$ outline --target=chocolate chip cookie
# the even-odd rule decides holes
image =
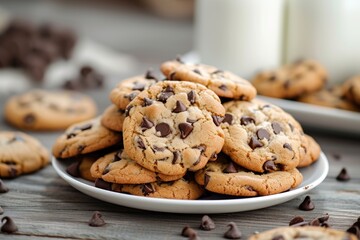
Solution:
[[[147,71],[145,75],[141,75],[133,77],[132,78],[121,81],[110,93],[110,100],[120,109],[124,110],[129,103],[142,91],[148,88],[159,81],[151,71]]]
[[[92,99],[80,93],[67,91],[54,92],[42,90],[33,90],[17,96],[15,96],[10,98],[5,105],[5,117],[8,122],[14,126],[21,129],[36,130],[56,130],[65,129],[72,124],[89,119],[95,116],[96,112],[96,105]]]
[[[350,101],[360,106],[360,76],[356,76],[346,81],[343,85],[343,91],[346,98]]]
[[[256,95],[256,90],[247,80],[243,79],[236,75],[228,71],[224,71],[220,70],[215,67],[202,64],[187,64],[177,60],[164,62],[161,66],[161,70],[166,77],[170,80],[174,80],[187,81],[198,83],[203,85],[215,92],[219,97],[231,98],[232,99],[249,100],[253,99]]]
[[[53,146],[52,152],[54,156],[58,158],[67,158],[77,156],[83,154],[94,152],[114,145],[118,143],[122,142],[122,134],[117,132],[112,131],[106,128],[100,124],[100,118],[96,118],[94,119],[75,124],[71,126],[58,138]]]
[[[100,158],[92,165],[91,170],[91,175],[95,178],[101,178],[107,182],[123,184],[138,184],[149,183],[157,181],[163,181],[165,182],[177,180],[183,177],[183,175],[175,175],[171,176],[153,172],[141,166],[127,156],[123,150],[110,153]]]
[[[125,118],[125,110],[122,110],[117,107],[118,106],[112,105],[111,105],[105,110],[101,117],[101,124],[107,128],[112,130],[115,131],[122,132],[123,123]]]
[[[300,161],[298,166],[296,167],[305,167],[310,165],[319,159],[321,151],[321,149],[319,145],[311,136],[304,134],[302,137],[302,139],[300,151]]]
[[[300,151],[301,137],[303,133],[300,124],[291,116],[278,107],[274,105],[255,99],[250,102],[240,101],[231,101],[224,104],[226,113],[221,125],[225,134],[225,143],[223,148],[223,152],[229,155],[234,162],[250,170],[257,172],[270,172],[282,170],[283,171],[290,170],[296,167],[300,160]]]
[[[358,238],[353,234],[342,231],[329,228],[321,227],[310,226],[298,227],[293,227],[282,227],[270,230],[256,234],[250,237],[249,240],[286,240],[299,239],[320,240],[357,240]]]
[[[327,80],[327,74],[325,69],[318,63],[314,61],[310,60],[305,60],[303,61],[299,61],[293,64],[283,66],[273,71],[268,71],[262,72],[256,75],[252,81],[253,84],[257,90],[260,95],[278,98],[287,98],[291,99],[307,93],[315,92],[322,88],[326,84]]]
[[[45,147],[38,141],[32,137],[26,134],[19,132],[0,132],[0,177],[5,178],[9,178],[16,177],[20,175],[36,171],[46,166],[49,162],[49,154]]]
[[[123,127],[124,141],[124,147],[125,151],[130,158],[149,170],[167,175],[175,175],[184,174],[187,170],[194,171],[203,168],[209,159],[213,159],[219,151],[220,152],[224,142],[224,133],[220,126],[220,123],[225,113],[225,110],[216,94],[202,85],[183,81],[164,81],[151,86],[148,90],[141,92],[128,106],[126,112],[128,116],[125,119]]]
[[[236,196],[244,196],[248,197],[253,196],[257,196],[270,195],[286,191],[301,184],[303,178],[300,172],[296,168],[288,171],[280,171],[269,173],[258,174],[243,168],[232,161],[229,157],[224,154],[219,154],[218,159],[212,162],[208,162],[204,169],[197,171],[195,177],[196,181],[201,185],[203,185],[206,190],[217,193]]]

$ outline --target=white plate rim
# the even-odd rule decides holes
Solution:
[[[98,199],[118,205],[133,208],[152,211],[163,212],[178,213],[197,214],[202,213],[209,214],[224,213],[248,211],[273,206],[290,200],[304,194],[319,185],[327,176],[329,169],[329,163],[324,153],[322,152],[319,159],[315,164],[321,165],[322,173],[313,181],[305,186],[301,186],[286,192],[273,195],[248,198],[217,200],[183,200],[156,198],[151,198],[120,193],[97,188],[89,184],[90,182],[86,183],[69,175],[62,169],[60,161],[53,157],[52,160],[52,165],[58,175],[69,184],[76,189],[85,194]],[[243,209],[241,206],[252,205]],[[119,199],[123,201],[120,205],[118,202]]]

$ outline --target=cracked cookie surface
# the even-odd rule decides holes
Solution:
[[[169,81],[164,81],[151,86],[148,90],[141,93],[128,105],[127,112],[128,116],[125,118],[123,130],[124,138],[124,147],[125,151],[130,158],[149,170],[167,175],[175,175],[184,174],[187,170],[195,171],[204,167],[208,160],[214,158],[218,152],[220,152],[224,142],[224,133],[220,126],[225,110],[216,94],[202,85],[189,82]]]
[[[101,117],[101,124],[107,128],[113,130],[113,131],[122,132],[123,123],[125,118],[125,110],[122,110],[117,107],[118,106],[112,105],[108,107],[107,107]]]

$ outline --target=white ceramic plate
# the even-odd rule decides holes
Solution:
[[[258,98],[276,105],[280,107],[289,113],[303,125],[305,126],[312,127],[324,130],[330,130],[338,132],[349,133],[355,134],[360,136],[360,113],[343,110],[324,107],[309,104],[288,100],[272,98],[270,97],[258,96]]]
[[[54,158],[52,160],[52,165],[59,176],[72,186],[85,194],[104,201],[123,206],[140,209],[153,211],[177,213],[202,214],[225,213],[246,211],[264,208],[286,202],[303,194],[309,191],[320,184],[326,178],[329,168],[328,160],[322,152],[319,160],[314,164],[309,167],[301,169],[300,170],[303,175],[304,179],[303,183],[296,188],[289,191],[273,195],[248,198],[239,198],[208,200],[178,200],[155,198],[150,198],[125,194],[109,191],[94,187],[93,183],[79,178],[75,178],[66,173],[66,164]]]

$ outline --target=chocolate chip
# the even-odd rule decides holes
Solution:
[[[35,115],[31,113],[30,113],[26,115],[25,115],[23,119],[24,123],[28,125],[30,125],[34,123],[35,121]]]
[[[222,171],[225,173],[236,173],[238,172],[233,162],[231,161],[230,161],[226,168]]]
[[[116,152],[113,158],[113,162],[114,162],[118,161],[122,159],[121,156],[123,151],[121,150],[117,152]]]
[[[215,152],[210,156],[209,160],[211,161],[215,161],[217,158],[217,153]]]
[[[268,80],[272,82],[276,80],[276,76],[277,75],[273,74],[269,76]]]
[[[142,129],[142,131],[144,131],[153,127],[154,125],[154,123],[149,120],[145,117],[144,116],[141,124],[142,125],[140,125]]]
[[[159,80],[157,78],[151,70],[148,70],[145,75],[145,78],[148,79],[153,79],[157,81]]]
[[[249,142],[249,146],[253,149],[260,147],[264,146],[263,145],[259,140],[258,142],[258,138],[254,136],[252,137],[251,138]]]
[[[216,227],[214,222],[213,221],[208,215],[204,215],[202,218],[200,226],[200,229],[207,231],[209,231],[215,229],[215,227]]]
[[[107,182],[100,178],[99,178],[95,180],[95,187],[100,188],[106,190],[111,190],[111,183]]]
[[[75,161],[77,162],[74,162],[71,164],[66,168],[66,172],[70,175],[74,177],[80,177],[79,167],[80,165],[80,161]]]
[[[86,146],[80,145],[79,145],[77,149],[78,153],[80,153],[84,150]]]
[[[227,91],[228,89],[226,85],[223,84],[218,87],[218,88],[224,91]]]
[[[187,93],[187,97],[190,103],[193,104],[196,102],[196,94],[194,90],[191,90],[191,91]]]
[[[153,104],[153,100],[150,99],[145,97],[144,100],[144,107],[149,106]]]
[[[299,209],[305,211],[310,211],[314,209],[315,207],[312,201],[311,200],[310,196],[306,196],[303,202],[299,205]]]
[[[270,135],[267,130],[266,130],[262,128],[261,128],[259,129],[258,129],[256,133],[258,138],[260,139],[264,139],[264,138],[268,140],[270,140]]]
[[[132,105],[128,105],[125,110],[125,114],[126,118],[128,115],[129,117],[130,111],[133,107]]]
[[[4,212],[4,211],[2,207],[0,207],[0,214],[1,216]]]
[[[128,98],[131,102],[138,94],[138,92],[131,92],[130,94],[126,95],[125,94],[125,98]]]
[[[89,226],[95,227],[99,227],[105,225],[106,223],[102,217],[102,215],[99,211],[95,211],[92,216],[90,220],[89,221]]]
[[[204,177],[204,187],[206,187],[207,186],[209,182],[211,177],[209,175],[205,174]]]
[[[226,233],[225,231],[224,237],[228,239],[240,239],[242,235],[242,234],[234,222],[231,222],[227,225],[230,227],[228,231]]]
[[[83,125],[75,128],[78,129],[82,131],[85,131],[91,129],[93,125],[90,123]]]
[[[133,83],[132,90],[136,90],[143,91],[144,90],[146,85],[144,83],[140,83],[136,81],[136,82]]]
[[[144,149],[145,151],[146,148],[144,143],[142,139],[139,137],[137,140],[137,145],[140,149]]]
[[[169,125],[168,124],[163,122],[164,123],[161,123],[157,124],[155,128],[157,132],[159,132],[161,137],[165,137],[169,135],[171,133],[171,129]]]
[[[347,168],[342,168],[342,169],[338,175],[337,175],[336,179],[339,181],[346,181],[350,180],[350,177],[346,169]]]
[[[180,135],[181,139],[185,139],[192,131],[193,130],[193,126],[191,124],[187,123],[180,123],[178,126],[180,131]]]
[[[309,222],[310,227],[311,226],[320,226],[320,221],[316,218],[312,220]]]
[[[304,222],[305,221],[303,217],[299,216],[295,216],[291,221],[290,219],[289,226],[290,226],[300,223]]]
[[[159,94],[158,99],[160,101],[164,103],[168,100],[167,99],[173,95],[174,95],[174,91],[172,87],[168,86],[167,86],[165,90]]]
[[[143,195],[146,196],[150,194],[150,193],[154,193],[155,191],[152,185],[150,184],[152,183],[148,183],[146,184],[142,184],[141,188],[142,186],[142,189]]]
[[[202,75],[200,71],[198,69],[194,69],[193,72],[194,72],[201,76]]]
[[[177,80],[175,79],[176,71],[172,72],[169,74],[169,80]]]
[[[233,117],[231,114],[226,113],[224,118],[222,122],[222,123],[226,123],[225,122],[229,124],[230,125],[232,125]]]
[[[245,126],[251,123],[255,124],[255,119],[251,117],[247,116],[242,116],[244,117],[241,117],[240,121],[241,125],[244,125]]]
[[[178,151],[174,151],[176,152],[173,152],[173,157],[172,164],[176,164],[177,161],[180,156],[180,153]]]
[[[162,152],[166,149],[163,147],[159,147],[155,145],[154,144],[153,149],[155,151]]]
[[[358,237],[356,238],[360,238],[360,229],[356,226],[351,226],[350,228],[345,231],[352,234],[354,234],[356,236]]]
[[[213,122],[214,122],[216,126],[219,126],[223,120],[224,118],[220,116],[212,115]]]
[[[274,162],[270,160],[266,161],[263,165],[263,169],[266,171],[276,171],[277,169],[277,168]]]
[[[76,136],[76,133],[70,132],[72,133],[69,133],[66,135],[67,139],[70,139]]]
[[[319,223],[323,223],[327,221],[328,221],[329,217],[330,217],[329,214],[326,214],[322,217],[316,218],[321,222]]]
[[[290,144],[289,143],[285,143],[284,145],[283,143],[283,148],[285,148],[291,151],[293,150]]]
[[[111,168],[109,164],[108,166],[106,166],[102,173],[102,175],[105,175],[110,172]]]
[[[176,107],[174,108],[172,112],[174,113],[178,113],[183,112],[187,110],[186,106],[180,101],[177,101],[176,103]]]
[[[201,240],[200,236],[199,238],[197,234],[192,234],[194,235],[189,236],[188,240]]]
[[[213,72],[210,74],[220,74],[224,72],[223,70],[218,69]]]
[[[184,64],[185,63],[181,60],[180,56],[177,56],[175,60],[180,63]]]
[[[273,131],[275,134],[279,134],[282,130],[282,128],[280,124],[276,122],[273,122],[271,125],[273,129]]]
[[[193,235],[197,235],[196,231],[192,228],[188,226],[185,226],[182,231],[181,234],[181,235],[185,237],[189,237]]]
[[[282,235],[278,235],[274,237],[273,236],[272,240],[285,240],[285,239]]]
[[[9,191],[9,190],[5,185],[1,179],[0,180],[0,193],[5,193]]]
[[[7,216],[6,216],[2,218],[1,222],[4,223],[2,227],[1,228],[1,232],[9,233],[13,233],[17,231],[18,231],[18,229],[16,225],[12,219],[13,218],[11,218]]]

